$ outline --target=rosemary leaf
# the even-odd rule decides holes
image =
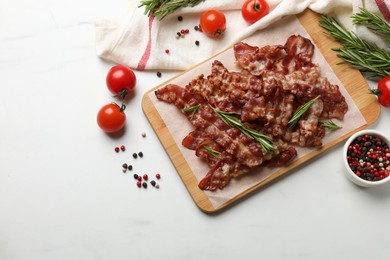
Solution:
[[[204,149],[209,153],[216,158],[219,158],[221,154],[221,152],[215,150],[208,146],[203,146]]]
[[[343,45],[339,48],[332,49],[337,52],[337,56],[353,67],[367,74],[368,78],[377,79],[390,75],[390,53],[384,49],[379,47],[374,43],[366,41],[358,36],[354,33],[347,30],[334,18],[331,18],[326,16],[322,16],[319,22],[320,26],[327,30],[327,33]]]
[[[323,122],[324,127],[330,131],[331,131],[331,132],[341,128],[343,127],[338,125],[337,124],[330,120]]]
[[[151,16],[152,15],[158,19],[161,20],[166,16],[173,13],[178,9],[184,7],[193,7],[200,3],[202,1],[206,1],[204,0],[141,0],[140,5],[137,7],[141,7],[145,6],[145,10],[144,12],[147,16]]]
[[[288,124],[290,128],[294,128],[301,118],[310,108],[319,97],[320,96],[317,96],[309,101],[303,105],[298,109],[296,110],[291,118],[288,123]]]
[[[262,148],[265,152],[272,152],[275,148],[273,144],[272,139],[268,136],[264,135],[257,131],[248,127],[240,121],[237,117],[233,116],[236,113],[232,112],[226,112],[213,108],[213,109],[218,116],[228,125],[232,127],[234,127],[238,129],[244,134],[250,138],[254,140],[260,144]]]
[[[192,112],[191,115],[191,121],[193,117],[197,110],[198,110],[200,106],[199,104],[194,106],[188,107],[183,109],[183,112],[187,113],[188,112]]]
[[[386,43],[390,43],[390,26],[383,18],[376,14],[367,10],[368,9],[361,8],[359,13],[352,15],[352,23],[354,24],[366,26],[367,28],[376,34],[383,38],[383,39]]]

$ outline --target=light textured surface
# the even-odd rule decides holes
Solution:
[[[105,74],[112,65],[97,58],[95,53],[94,22],[96,18],[111,17],[127,9],[128,1],[78,1],[30,0],[10,1],[0,0],[0,260],[139,259],[251,259],[261,256],[265,259],[388,259],[390,251],[387,226],[390,215],[390,186],[373,189],[362,189],[349,182],[342,173],[341,145],[334,147],[310,163],[305,165],[218,215],[207,215],[196,207],[142,111],[141,104],[143,93],[177,74],[164,72],[162,78],[157,78],[154,72],[136,72],[138,80],[137,90],[127,109],[128,123],[124,135],[114,138],[103,134],[96,125],[96,113],[102,105],[114,101],[105,87]],[[131,175],[121,173],[122,162],[131,162],[136,173],[161,173],[160,189],[138,189]],[[372,128],[386,133],[390,127],[390,109],[382,109],[382,114]],[[128,152],[115,154],[114,147],[125,144]],[[142,150],[145,158],[133,160],[130,154]],[[147,134],[146,138],[141,137],[142,132]]]

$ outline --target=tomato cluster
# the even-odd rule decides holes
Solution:
[[[108,72],[106,78],[106,84],[109,91],[116,97],[122,100],[124,100],[128,94],[134,91],[136,83],[136,77],[133,71],[129,68],[125,66],[121,65],[116,65],[111,68]],[[108,133],[114,133],[119,131],[125,126],[126,120],[126,115],[124,111],[126,107],[123,103],[120,107],[117,103],[111,103],[103,106],[99,111],[97,115],[97,122],[99,127],[104,131]]]
[[[226,29],[226,19],[224,14],[220,11],[214,9],[208,10],[203,13],[200,18],[200,27],[205,34],[213,39],[217,39],[221,37],[224,33]],[[242,6],[241,13],[243,18],[247,23],[252,24],[256,22],[269,13],[270,9],[268,3],[264,0],[246,0]]]

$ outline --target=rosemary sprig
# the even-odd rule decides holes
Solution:
[[[288,124],[290,128],[294,128],[301,118],[310,108],[319,97],[320,96],[317,96],[309,101],[303,105],[298,109],[296,110],[291,118],[288,123]]]
[[[359,13],[352,15],[352,23],[354,24],[361,25],[365,26],[370,30],[381,37],[386,43],[390,43],[390,26],[383,18],[376,14],[367,10],[368,9],[361,8]]]
[[[191,121],[193,117],[197,110],[198,110],[200,106],[199,104],[194,106],[188,107],[183,109],[183,112],[187,113],[188,112],[192,112],[191,115]]]
[[[215,150],[208,146],[203,146],[204,149],[209,153],[216,158],[219,158],[221,154],[221,152]]]
[[[390,53],[384,49],[379,47],[375,44],[362,39],[354,33],[349,31],[338,22],[335,18],[331,18],[326,16],[322,16],[319,22],[320,26],[327,30],[329,34],[343,45],[339,48],[332,49],[337,52],[337,56],[352,66],[364,73],[367,73],[370,78],[377,79],[390,75]]]
[[[158,19],[161,20],[166,16],[169,14],[173,13],[178,9],[180,8],[190,6],[188,7],[193,7],[200,3],[202,1],[206,1],[204,0],[141,0],[140,5],[137,7],[141,7],[145,6],[145,10],[144,13],[148,16],[152,15]]]
[[[337,124],[330,120],[323,122],[324,127],[330,131],[331,131],[331,132],[341,128],[343,127],[338,125]]]
[[[260,144],[262,148],[265,152],[272,152],[275,148],[273,144],[272,139],[268,136],[264,135],[257,131],[248,127],[241,122],[238,118],[233,115],[237,114],[233,112],[226,112],[213,108],[213,109],[218,116],[228,125],[235,128],[239,129],[242,133],[246,135]]]

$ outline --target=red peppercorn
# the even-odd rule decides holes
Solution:
[[[124,145],[123,145],[120,147],[121,151],[125,151],[126,149]]]
[[[115,147],[114,151],[115,149],[115,152],[119,153],[118,152],[120,151],[119,147]]]
[[[143,177],[144,180],[148,180],[148,175],[146,174],[144,174]]]
[[[157,173],[156,176],[157,179],[160,179],[161,178],[160,174]]]
[[[137,184],[138,187],[141,187],[142,185],[141,181],[138,181]]]
[[[166,48],[165,53],[169,54],[171,52],[169,51],[171,50],[167,49]]]
[[[142,176],[137,176],[137,180],[140,181],[142,181]]]

